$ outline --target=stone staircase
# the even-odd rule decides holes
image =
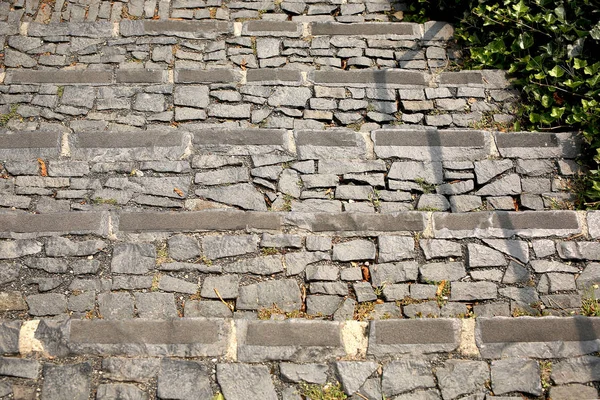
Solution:
[[[502,71],[461,71],[451,25],[439,22],[421,24],[397,22],[404,4],[381,0],[228,1],[224,0],[34,1],[0,2],[0,41],[4,49],[0,82],[0,399],[343,399],[365,400],[496,399],[598,399],[600,386],[600,319],[589,317],[600,294],[600,212],[573,211],[572,188],[578,184],[580,143],[576,134],[557,132],[508,132],[518,97]]]

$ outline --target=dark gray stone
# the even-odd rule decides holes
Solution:
[[[29,379],[37,379],[42,365],[38,362],[39,361],[14,358],[0,357],[0,375]]]
[[[85,400],[89,399],[93,369],[89,362],[82,363],[69,365],[59,365],[45,364],[43,371],[44,378],[42,388],[42,395],[44,399],[57,400],[69,399],[78,400]]]
[[[225,275],[220,277],[209,276],[204,279],[202,286],[201,295],[203,298],[216,299],[220,298],[225,299],[233,299],[238,298],[239,276],[235,275]]]
[[[47,294],[40,294],[27,296],[26,300],[29,307],[29,314],[36,316],[56,315],[66,313],[67,309],[67,299],[64,295],[56,293],[49,293]]]
[[[0,353],[6,355],[11,354],[15,354],[19,353],[19,337],[22,321],[2,321],[0,324]]]
[[[160,370],[158,375],[157,392],[158,397],[166,399],[176,399],[185,400],[206,399],[211,398],[213,394],[210,384],[208,373],[203,366],[196,362],[190,361],[163,359],[160,366]]]
[[[111,269],[113,273],[134,274],[142,275],[154,269],[155,264],[156,252],[154,246],[150,244],[124,243],[116,244],[113,250],[113,255],[111,263]]]
[[[291,279],[284,279],[286,280],[267,281],[240,287],[238,301],[237,299],[236,307],[241,310],[257,310],[260,308],[267,308],[272,307],[274,303],[282,310],[287,312],[299,309],[302,303],[300,289],[296,281]]]
[[[420,359],[409,359],[390,362],[383,370],[382,381],[382,391],[385,396],[392,396],[412,391],[416,389],[420,389],[435,388],[436,386],[432,372],[428,362]]]
[[[485,361],[455,360],[449,360],[445,362],[443,367],[436,370],[436,376],[444,399],[453,399],[460,396],[476,392],[483,392],[486,383],[490,378],[490,373],[488,365]]]
[[[244,400],[249,398],[253,398],[269,400],[277,400],[278,398],[267,366],[232,363],[233,364],[217,364],[217,380],[225,397],[229,400]]]
[[[559,385],[569,383],[584,383],[596,381],[600,380],[600,369],[598,368],[600,365],[600,357],[588,356],[583,356],[583,357],[560,361],[553,366],[551,377],[554,382]]]
[[[300,382],[302,381],[321,385],[326,383],[327,379],[328,366],[325,364],[299,364],[284,362],[279,365],[280,369],[280,373],[283,379],[292,382]]]
[[[375,259],[376,251],[376,247],[373,242],[366,240],[355,240],[333,245],[333,261],[342,261],[342,262],[358,260],[371,260]]]
[[[531,394],[535,396],[539,396],[543,393],[540,376],[540,371],[538,363],[534,360],[515,358],[507,359],[492,361],[491,366],[491,372],[492,388],[495,394],[500,395],[512,392],[521,392]]]
[[[133,298],[129,293],[123,292],[114,292],[116,293],[107,292],[98,294],[98,300],[99,312],[102,318],[109,320],[120,320],[133,318],[134,314],[134,302]]]
[[[165,319],[178,317],[178,312],[175,304],[175,300],[173,294],[167,293],[136,293],[135,296],[136,306],[137,312],[140,318],[149,319]]]
[[[210,259],[215,259],[240,255],[257,252],[258,248],[258,244],[259,240],[258,236],[252,235],[225,235],[221,236],[207,236],[203,238],[203,251],[205,256]]]
[[[184,235],[175,235],[168,239],[169,255],[170,257],[176,260],[183,261],[196,258],[201,254],[200,246],[197,239],[193,237]]]
[[[148,400],[148,394],[133,384],[101,384],[98,387],[96,397],[97,400],[124,399],[131,400]]]
[[[360,389],[369,377],[372,374],[377,370],[379,366],[376,362],[370,361],[359,362],[357,361],[340,361],[335,363],[336,373],[340,380],[344,391],[347,395],[352,395]]]

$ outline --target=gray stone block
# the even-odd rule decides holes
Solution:
[[[269,400],[277,400],[278,398],[268,367],[263,365],[256,365],[238,364],[234,363],[232,364],[217,364],[217,380],[225,397],[229,400],[244,400],[249,398],[253,398]]]
[[[59,156],[60,150],[61,132],[37,132],[4,132],[0,134],[0,158],[3,160],[23,160],[37,157],[48,158],[55,158]]]
[[[309,80],[317,85],[338,86],[363,87],[383,86],[388,87],[421,86],[427,86],[430,79],[429,75],[422,72],[396,69],[389,69],[385,70],[371,70],[333,71],[326,71],[322,70],[309,72]]]
[[[84,363],[65,365],[58,365],[46,364],[43,371],[44,379],[42,387],[42,395],[45,399],[56,400],[69,398],[75,400],[85,400],[89,398],[90,394],[92,375],[93,369],[89,361]]]
[[[4,82],[6,84],[42,84],[75,85],[79,84],[88,85],[107,85],[113,82],[111,71],[93,70],[95,71],[65,70],[48,71],[46,70],[11,70],[7,72]]]

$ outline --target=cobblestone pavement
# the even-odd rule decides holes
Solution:
[[[509,132],[518,96],[503,71],[461,71],[451,24],[398,22],[407,5],[386,0],[226,1],[217,0],[43,1],[0,1],[0,220],[0,399],[150,399],[417,400],[598,399],[600,386],[600,321],[597,300],[600,296],[600,212],[571,210],[579,174],[580,139],[574,134],[561,132]]]

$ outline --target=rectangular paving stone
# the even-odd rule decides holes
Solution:
[[[375,152],[378,158],[387,158],[396,157],[422,161],[458,161],[483,159],[488,157],[492,137],[487,133],[481,131],[467,130],[408,129],[385,129],[372,131]]]
[[[176,318],[178,319],[154,320],[135,319],[131,320],[71,320],[68,341],[71,352],[75,354],[112,354],[135,355],[193,357],[220,356],[225,354],[230,333],[230,325],[226,320],[208,319]]]
[[[165,77],[166,71],[157,70],[141,69],[133,69],[129,70],[116,70],[116,83],[155,83],[157,84],[165,82]]]
[[[242,29],[242,35],[247,36],[254,36],[301,37],[303,28],[302,24],[290,21],[279,21],[257,20],[244,22]]]
[[[41,236],[45,234],[54,233],[85,234],[89,233],[104,234],[108,220],[108,215],[104,213],[94,212],[64,212],[62,213],[40,214],[14,214],[12,213],[0,214],[0,237],[7,237],[11,233],[19,234],[20,233],[35,234]]]
[[[81,132],[70,135],[69,139],[72,159],[95,162],[102,161],[106,162],[113,161],[139,161],[162,160],[179,160],[184,154],[190,140],[189,134],[179,130],[172,130],[154,131],[150,130],[141,132]]]
[[[553,236],[564,237],[581,232],[581,227],[575,211],[525,211],[523,212],[478,212],[457,214],[447,213],[434,213],[433,218],[434,237],[439,238],[460,238],[473,237],[486,238],[493,237],[506,238],[516,235],[524,237],[549,237]]]
[[[573,317],[531,317],[509,318],[502,317],[488,318],[478,318],[476,328],[476,341],[482,356],[486,358],[520,357],[543,358],[559,358],[572,357],[596,352],[600,350],[600,319],[580,316]]]
[[[309,159],[362,159],[366,158],[366,143],[364,137],[359,133],[350,130],[340,129],[310,131],[308,130],[295,132],[296,146],[298,158],[302,160]]]
[[[314,232],[334,232],[369,236],[376,232],[389,232],[424,231],[426,224],[425,219],[427,213],[415,212],[409,212],[393,214],[376,214],[346,213],[293,213],[285,215],[284,224],[294,226]]]
[[[289,151],[289,142],[286,130],[274,129],[204,129],[194,132],[193,141],[194,146],[203,152],[220,153],[224,153],[232,155],[254,155],[268,153],[272,153],[278,151]]]
[[[236,328],[238,339],[238,361],[245,362],[260,362],[274,360],[282,360],[300,362],[323,361],[346,355],[341,336],[342,323],[330,321],[314,321],[298,319],[290,319],[283,321],[258,321],[236,320]]]
[[[0,159],[5,160],[20,160],[35,159],[39,157],[58,157],[60,154],[61,139],[62,135],[60,132],[45,132],[41,131],[25,132],[12,132],[0,131]]]
[[[427,86],[431,76],[427,73],[397,69],[388,69],[386,70],[363,70],[341,71],[311,71],[308,76],[310,81],[316,84],[330,86],[370,87],[383,87],[390,88],[409,85],[412,86]]]
[[[254,229],[267,230],[279,230],[281,226],[281,219],[278,214],[261,212],[248,212],[233,210],[212,210],[208,211],[186,212],[171,213],[167,212],[129,212],[121,213],[119,217],[119,230],[125,232],[140,232],[147,231],[170,232],[190,232],[212,230],[224,231],[229,230],[250,230]]]
[[[174,83],[236,83],[240,81],[241,75],[237,71],[221,68],[216,69],[202,70],[194,70],[178,69],[174,71]]]
[[[246,82],[251,83],[258,83],[266,85],[277,85],[281,84],[290,85],[298,85],[302,83],[302,76],[301,71],[285,69],[250,69],[247,72]]]
[[[458,72],[445,72],[441,73],[439,78],[440,82],[440,85],[449,86],[482,86],[484,83],[482,77],[482,73],[478,71],[462,71]]]
[[[111,38],[113,35],[113,23],[108,21],[99,21],[95,22],[66,22],[45,24],[41,23],[30,22],[27,28],[27,35],[35,37],[46,36],[73,36],[80,37],[103,38]]]
[[[409,38],[416,38],[420,36],[419,24],[410,23],[385,23],[381,22],[371,23],[354,23],[350,24],[327,22],[315,22],[311,24],[311,32],[313,36],[322,35],[370,36],[374,35],[397,36],[403,36],[403,39]]]
[[[453,351],[459,346],[460,340],[461,322],[457,319],[413,319],[409,320],[389,320],[371,321],[370,326],[368,354],[376,356],[404,353],[422,353],[445,352]]]
[[[559,157],[563,156],[563,148],[560,144],[556,135],[552,133],[542,133],[521,132],[517,133],[495,133],[495,138],[498,149],[502,157],[511,158],[520,158],[529,159],[540,158]]]
[[[46,84],[44,83],[67,85],[75,85],[79,84],[90,85],[104,85],[112,83],[112,71],[100,70],[10,70],[6,72],[5,84]]]
[[[133,36],[155,35],[174,36],[189,38],[216,38],[218,35],[230,32],[231,28],[229,22],[212,20],[208,21],[161,20],[123,20],[120,24],[120,31],[121,35],[126,37]]]

